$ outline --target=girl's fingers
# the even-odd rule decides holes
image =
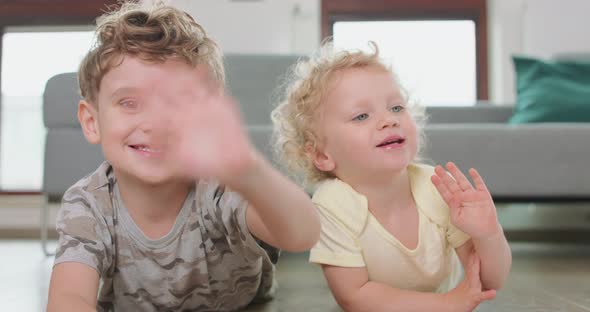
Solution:
[[[431,180],[443,199],[447,204],[451,210],[451,214],[456,215],[459,213],[460,203],[458,203],[451,191],[448,188],[445,183],[441,180],[438,175],[431,176]]]
[[[483,179],[476,169],[472,168],[469,171],[469,173],[474,181],[475,187],[478,190],[489,192],[485,183]]]
[[[447,187],[451,193],[455,193],[463,191],[461,189],[455,180],[442,166],[439,165],[435,167],[435,172],[437,175],[441,180]]]
[[[496,296],[496,290],[491,289],[493,290],[488,290],[481,293],[480,298],[480,302],[482,301],[491,300],[495,298]]]
[[[480,270],[480,260],[476,253],[474,251],[470,257],[469,280],[471,288],[472,287],[480,287],[481,289]]]
[[[447,203],[451,200],[452,196],[452,194],[445,184],[444,183],[440,178],[440,177],[436,175],[432,175],[434,176],[431,176],[431,180],[443,198]]]
[[[449,171],[453,177],[457,182],[460,188],[465,191],[473,189],[472,185],[471,184],[467,178],[453,162],[448,162],[446,166]]]

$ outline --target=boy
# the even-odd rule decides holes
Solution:
[[[66,192],[58,219],[59,242],[49,292],[48,311],[87,311],[100,310],[138,311],[233,310],[243,308],[251,302],[270,298],[274,289],[273,273],[279,249],[299,251],[311,248],[319,238],[319,220],[309,196],[272,168],[252,147],[242,127],[235,104],[223,94],[224,75],[221,54],[217,46],[187,13],[162,5],[149,9],[128,2],[116,11],[103,15],[97,22],[97,43],[80,64],[79,81],[82,97],[78,109],[78,117],[87,140],[93,144],[101,144],[106,161],[95,172],[79,181]],[[306,225],[306,231],[300,231],[302,223]]]

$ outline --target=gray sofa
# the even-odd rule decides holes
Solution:
[[[463,169],[470,167],[477,168],[484,177],[493,196],[498,200],[512,201],[563,200],[579,200],[590,199],[590,168],[585,164],[590,155],[590,124],[543,124],[509,125],[507,121],[511,114],[511,106],[480,105],[472,107],[433,107],[426,109],[430,120],[426,127],[427,138],[425,154],[426,161],[433,164],[454,161]],[[76,118],[76,105],[78,98],[74,72],[55,76],[48,82],[44,98],[44,120],[48,130],[45,157],[44,191],[52,198],[58,199],[63,192],[79,178],[95,169],[102,158],[99,147],[90,145],[84,140]],[[270,112],[278,99],[287,68],[299,58],[291,55],[227,55],[225,60],[229,92],[239,101],[243,117],[253,142],[267,157],[272,158],[269,142],[272,131]]]
[[[590,199],[590,167],[586,167],[586,159],[590,158],[590,124],[576,123],[554,123],[515,125],[507,124],[512,112],[512,106],[495,106],[488,103],[480,103],[470,107],[427,107],[428,122],[425,129],[427,140],[423,154],[426,162],[432,164],[442,164],[454,160],[463,170],[474,166],[482,175],[496,201],[574,201]],[[229,91],[238,99],[253,141],[268,157],[272,157],[269,145],[272,128],[269,116],[274,104],[279,99],[287,67],[297,60],[298,56],[256,55],[230,55],[226,60]]]

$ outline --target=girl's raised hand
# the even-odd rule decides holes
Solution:
[[[476,170],[472,168],[468,171],[473,180],[475,188],[454,163],[450,162],[446,165],[448,172],[440,165],[435,167],[435,174],[430,178],[442,197],[450,208],[451,223],[473,238],[487,238],[497,233],[500,229],[497,218],[496,209],[490,193],[487,188],[482,178]]]

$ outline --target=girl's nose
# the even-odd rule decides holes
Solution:
[[[395,127],[399,126],[399,122],[397,117],[394,115],[390,113],[386,114],[384,114],[384,115],[380,120],[378,125],[378,129],[382,129],[390,127]]]

